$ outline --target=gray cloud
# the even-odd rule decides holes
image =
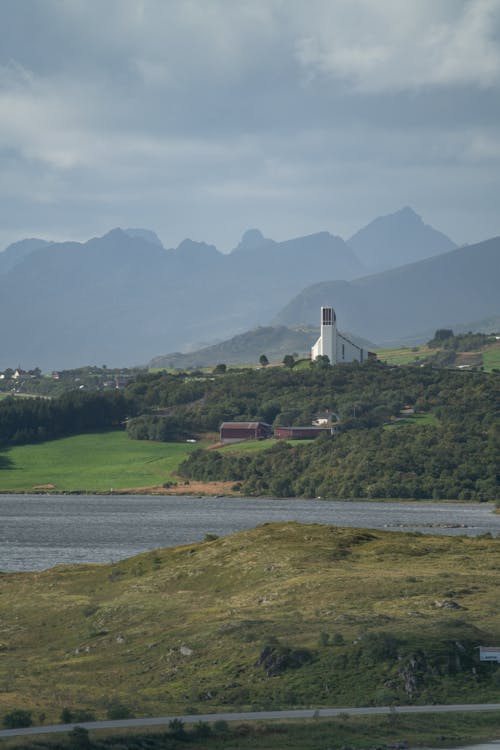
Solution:
[[[500,122],[500,0],[272,0],[232,3],[222,0],[107,0],[106,4],[93,0],[4,0],[0,9],[0,245],[33,233],[51,238],[85,238],[117,225],[153,227],[168,246],[188,235],[230,249],[247,226],[260,226],[268,235],[283,238],[320,229],[348,235],[376,215],[409,204],[458,242],[476,240],[500,232],[494,200],[499,188]]]

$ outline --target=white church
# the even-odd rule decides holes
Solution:
[[[331,364],[346,363],[357,361],[362,363],[375,355],[350,341],[337,330],[335,310],[331,307],[321,307],[321,323],[320,336],[312,348],[311,353],[311,359],[314,360],[320,356],[327,356]]]

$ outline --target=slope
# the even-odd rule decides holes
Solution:
[[[412,336],[424,340],[430,338],[437,328],[448,327],[498,315],[500,307],[499,289],[500,277],[500,236],[477,244],[460,248],[450,252],[412,264],[349,282],[341,281],[324,282],[306,288],[276,316],[274,323],[284,325],[301,325],[314,323],[318,318],[320,305],[334,305],[340,326],[383,344]]]
[[[45,572],[1,575],[1,593],[3,689],[0,698],[1,714],[15,707],[46,713],[48,724],[59,716],[64,705],[72,709],[90,709],[101,717],[114,699],[138,715],[162,715],[175,712],[204,712],[235,707],[273,708],[291,706],[451,702],[480,702],[497,698],[498,665],[477,663],[477,645],[499,642],[500,617],[497,605],[498,573],[498,539],[434,536],[336,528],[310,524],[272,523],[213,541],[151,552],[110,565],[59,566]]]

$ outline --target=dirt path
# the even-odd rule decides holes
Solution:
[[[209,496],[226,495],[236,496],[239,494],[231,489],[235,482],[208,482],[190,481],[189,484],[180,483],[169,487],[165,487],[158,485],[139,487],[123,488],[115,490],[113,494],[136,494],[159,495],[205,495]]]

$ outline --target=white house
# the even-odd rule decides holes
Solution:
[[[350,341],[337,330],[335,310],[331,307],[321,307],[321,322],[320,337],[311,349],[311,357],[314,361],[318,356],[327,356],[331,364],[335,364],[345,362],[347,363],[357,361],[362,363],[368,359],[369,353],[368,351]]]

